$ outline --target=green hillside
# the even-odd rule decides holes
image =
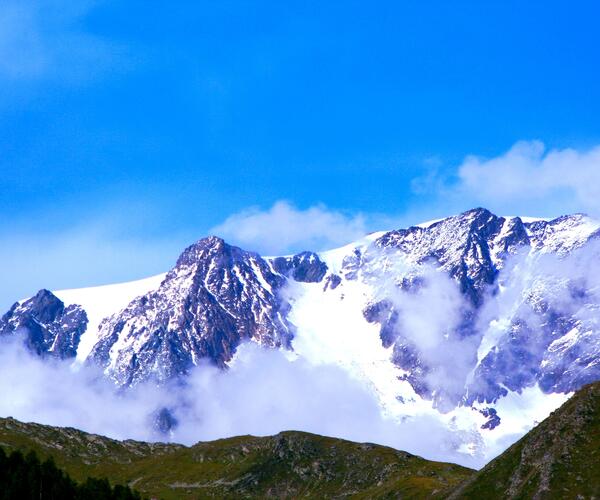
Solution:
[[[0,446],[7,449],[34,450],[42,457],[52,456],[58,466],[64,468],[75,480],[83,481],[89,476],[110,478],[112,482],[130,485],[145,495],[167,499],[184,498],[298,498],[330,498],[337,497],[360,498],[432,498],[443,498],[460,483],[473,474],[472,470],[457,465],[429,461],[413,455],[386,447],[370,444],[362,444],[300,432],[284,432],[272,437],[243,436],[198,444],[191,447],[169,444],[153,444],[131,441],[122,442],[68,428],[59,428],[35,424],[26,424],[10,419],[0,419]]]
[[[452,498],[485,499],[594,499],[600,498],[600,381],[584,387],[555,412],[502,454],[491,462],[452,495]]]

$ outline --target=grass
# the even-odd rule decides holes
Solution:
[[[269,437],[242,436],[197,444],[191,447],[170,444],[117,441],[73,429],[21,423],[13,419],[0,419],[0,446],[11,449],[34,450],[42,457],[50,456],[76,480],[84,480],[87,476],[108,477],[112,481],[130,485],[145,495],[167,500],[184,498],[340,498],[444,498],[459,484],[472,475],[474,471],[457,465],[430,461],[392,448],[370,444],[363,444],[301,432],[290,431]]]
[[[600,381],[584,387],[556,411],[469,480],[454,493],[453,498],[544,499],[585,499],[600,498]]]

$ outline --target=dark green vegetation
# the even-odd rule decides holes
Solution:
[[[106,479],[87,478],[85,482],[81,484],[76,483],[65,473],[57,467],[51,458],[41,462],[34,451],[29,451],[25,457],[20,451],[14,451],[7,455],[0,447],[0,500],[100,500],[141,500],[140,495],[134,492],[128,487],[119,485],[112,487]]]
[[[128,484],[146,495],[165,499],[194,498],[301,498],[351,497],[353,498],[396,497],[410,498],[447,497],[448,493],[474,472],[469,469],[452,464],[434,462],[386,447],[370,444],[362,444],[300,432],[284,432],[271,437],[244,436],[197,444],[191,447],[172,444],[153,444],[130,441],[122,442],[68,428],[58,428],[36,424],[25,424],[12,419],[0,419],[0,446],[23,450],[34,450],[44,458],[50,456],[76,480],[82,481],[89,476],[106,477],[117,483]]]
[[[118,441],[72,429],[22,423],[12,419],[0,419],[0,446],[25,452],[34,451],[45,460],[50,457],[74,479],[84,485],[88,477],[108,477],[114,483],[127,484],[148,496],[166,499],[193,498],[433,498],[476,499],[600,499],[600,382],[585,387],[549,417],[478,473],[457,465],[428,461],[410,454],[374,444],[362,444],[300,432],[284,432],[272,437],[244,436],[197,444],[191,447],[173,444]],[[52,466],[58,483],[73,484]],[[107,483],[91,481],[89,486],[108,487]],[[109,498],[89,496],[84,498]]]
[[[579,391],[561,407],[502,454],[491,462],[453,494],[451,498],[530,499],[600,499],[600,381],[586,386]]]

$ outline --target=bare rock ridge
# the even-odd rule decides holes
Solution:
[[[135,299],[123,310],[104,320],[100,327],[99,340],[91,352],[90,360],[110,369],[112,375],[119,384],[128,385],[151,378],[163,381],[185,373],[201,359],[207,358],[221,367],[230,360],[237,346],[244,340],[252,339],[264,346],[289,348],[293,333],[293,326],[286,320],[288,305],[278,297],[278,293],[285,283],[285,278],[274,271],[268,263],[258,255],[227,244],[220,238],[208,237],[190,246],[182,253],[173,269],[168,273],[158,289]]]
[[[65,307],[64,303],[48,290],[42,289],[33,297],[21,303],[17,302],[0,318],[0,335],[24,334],[26,345],[34,352],[41,355],[47,354],[63,358],[75,357],[81,335],[85,330],[88,322],[86,313],[80,306],[72,305]]]

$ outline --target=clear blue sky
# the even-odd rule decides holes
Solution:
[[[278,200],[287,200],[301,211],[318,203],[347,214],[374,213],[395,217],[415,211],[435,215],[445,206],[438,191],[415,189],[415,179],[434,173],[450,183],[466,155],[500,156],[521,140],[542,140],[548,148],[587,150],[600,143],[600,8],[596,2],[395,2],[127,1],[8,1],[0,5],[0,224],[5,243],[12,234],[30,242],[43,233],[48,246],[53,234],[62,234],[100,220],[110,234],[123,233],[141,243],[172,238],[179,243],[198,238],[232,214],[254,205],[266,210]],[[130,277],[126,272],[107,269],[104,280]],[[165,265],[159,260],[136,271],[140,275]]]

